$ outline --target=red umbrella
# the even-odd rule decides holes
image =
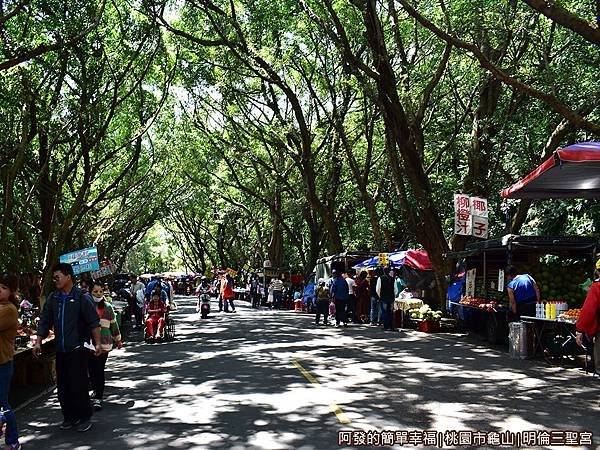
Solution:
[[[600,198],[600,142],[583,142],[559,149],[547,160],[528,175],[510,187],[502,191],[503,198],[522,199],[575,198]]]

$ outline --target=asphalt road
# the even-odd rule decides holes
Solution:
[[[491,349],[467,336],[446,334],[434,335],[412,331],[389,333],[362,324],[338,329],[313,326],[313,317],[302,313],[249,309],[246,303],[239,304],[237,314],[214,313],[203,322],[195,311],[193,297],[178,298],[179,309],[175,314],[178,338],[173,342],[146,345],[137,334],[124,350],[112,352],[107,363],[108,382],[104,409],[94,416],[94,427],[87,433],[58,430],[62,418],[55,392],[16,412],[24,449],[249,449],[338,449],[338,438],[353,443],[415,443],[422,448],[493,448],[498,436],[510,443],[511,435],[502,432],[536,431],[537,447],[534,441],[516,442],[507,447],[549,448],[545,432],[555,431],[553,438],[584,439],[584,449],[587,436],[561,433],[585,431],[600,435],[600,381],[576,369],[557,368],[540,361],[511,360],[503,348]]]

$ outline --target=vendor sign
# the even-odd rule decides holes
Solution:
[[[91,271],[93,272],[91,274],[93,279],[98,279],[111,274],[114,272],[114,267],[112,263],[108,260],[104,260],[100,265],[99,270],[95,271]]]
[[[478,197],[471,197],[470,200],[471,204],[472,226],[472,235],[475,237],[486,239],[488,238],[488,204],[487,199]]]
[[[471,197],[465,194],[454,194],[455,223],[455,234],[460,235],[475,236],[473,237],[488,239],[488,204],[487,199],[478,197]]]
[[[389,263],[388,253],[379,253],[378,258],[378,265],[381,266],[387,266]]]
[[[98,252],[96,247],[90,247],[88,248],[79,250],[69,253],[60,256],[60,263],[69,263],[72,267],[75,275],[81,274],[81,273],[99,270]]]
[[[471,207],[470,196],[463,194],[454,194],[455,223],[455,234],[460,235],[472,235],[471,212]]]
[[[474,297],[475,295],[476,268],[467,271],[465,286],[465,295],[468,297]]]

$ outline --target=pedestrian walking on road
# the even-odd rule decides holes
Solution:
[[[119,350],[123,346],[120,331],[116,319],[116,315],[111,304],[107,303],[102,291],[102,285],[98,282],[93,282],[92,287],[92,295],[100,321],[101,355],[91,355],[88,361],[88,372],[93,393],[92,398],[92,405],[95,411],[102,409],[102,403],[105,386],[105,368],[109,352],[116,346]]]
[[[393,323],[392,319],[393,309],[393,305],[395,298],[398,293],[397,290],[397,286],[394,279],[390,274],[391,269],[387,266],[384,270],[384,274],[378,279],[376,289],[381,302],[383,327],[384,331],[393,331]]]
[[[349,319],[352,323],[357,323],[357,299],[355,293],[355,289],[356,283],[352,275],[345,271],[342,275],[348,285],[348,291],[347,312]]]
[[[233,290],[234,286],[233,279],[228,272],[222,280],[222,294],[224,305],[224,309],[226,313],[229,312],[229,307],[231,308],[231,312],[235,313],[236,311],[234,303],[235,294]]]
[[[316,301],[316,314],[315,323],[319,326],[321,314],[323,317],[323,323],[325,326],[329,325],[328,318],[329,310],[328,312],[329,300],[329,291],[325,285],[325,282],[323,278],[319,278],[317,286],[315,291]]]
[[[5,441],[7,450],[21,448],[17,438],[19,438],[15,415],[8,401],[8,396],[10,388],[12,376],[14,372],[14,343],[17,333],[18,323],[17,296],[18,280],[17,275],[5,272],[0,275],[0,403],[6,423],[6,430]]]
[[[135,323],[134,328],[143,326],[143,297],[146,286],[140,281],[136,275],[132,274],[130,277],[131,286],[130,287],[130,292],[132,300],[133,311],[135,318]],[[139,291],[142,291],[142,301],[140,305],[139,297],[141,296],[138,295]]]
[[[63,431],[77,427],[77,431],[84,432],[92,428],[91,418],[93,413],[88,390],[88,359],[91,352],[84,346],[92,336],[95,343],[95,356],[101,355],[100,321],[94,303],[89,293],[85,293],[75,286],[73,280],[73,269],[69,264],[61,263],[53,267],[53,279],[56,289],[47,298],[42,311],[33,352],[37,358],[41,353],[41,341],[48,336],[50,328],[53,328],[57,344],[56,363],[57,392],[64,420],[60,427]]]
[[[377,292],[377,288],[378,280],[381,275],[380,269],[378,267],[376,272],[370,271],[371,277],[369,284],[370,286],[371,306],[370,311],[370,322],[372,326],[377,326],[382,323],[381,316],[381,307],[380,300],[379,296]]]
[[[163,287],[161,280],[158,280],[151,288],[151,295],[149,299],[151,300],[151,296],[156,295],[158,295],[161,301],[168,307],[170,304],[169,300],[169,296]]]
[[[340,323],[344,323],[344,327],[347,327],[347,312],[348,292],[349,290],[348,285],[344,278],[340,277],[337,269],[332,270],[333,279],[330,288],[330,295],[334,298],[336,313],[336,326],[339,327]]]
[[[253,276],[251,281],[250,284],[250,293],[252,301],[252,308],[257,309],[261,308],[260,307],[260,286],[259,281],[257,276]]]
[[[270,287],[273,293],[273,302],[272,304],[274,309],[281,309],[282,305],[284,284],[279,278],[275,278],[270,282]]]
[[[214,289],[218,302],[219,308],[219,312],[223,312],[223,305],[222,290],[221,275],[216,275],[214,281],[213,280]]]
[[[366,271],[362,271],[356,280],[354,290],[356,298],[356,313],[359,323],[369,323],[370,313],[370,287]]]

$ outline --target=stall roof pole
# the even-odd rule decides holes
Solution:
[[[486,253],[484,250],[483,255],[483,281],[484,287],[483,292],[484,298],[488,299],[487,280],[487,260]]]

